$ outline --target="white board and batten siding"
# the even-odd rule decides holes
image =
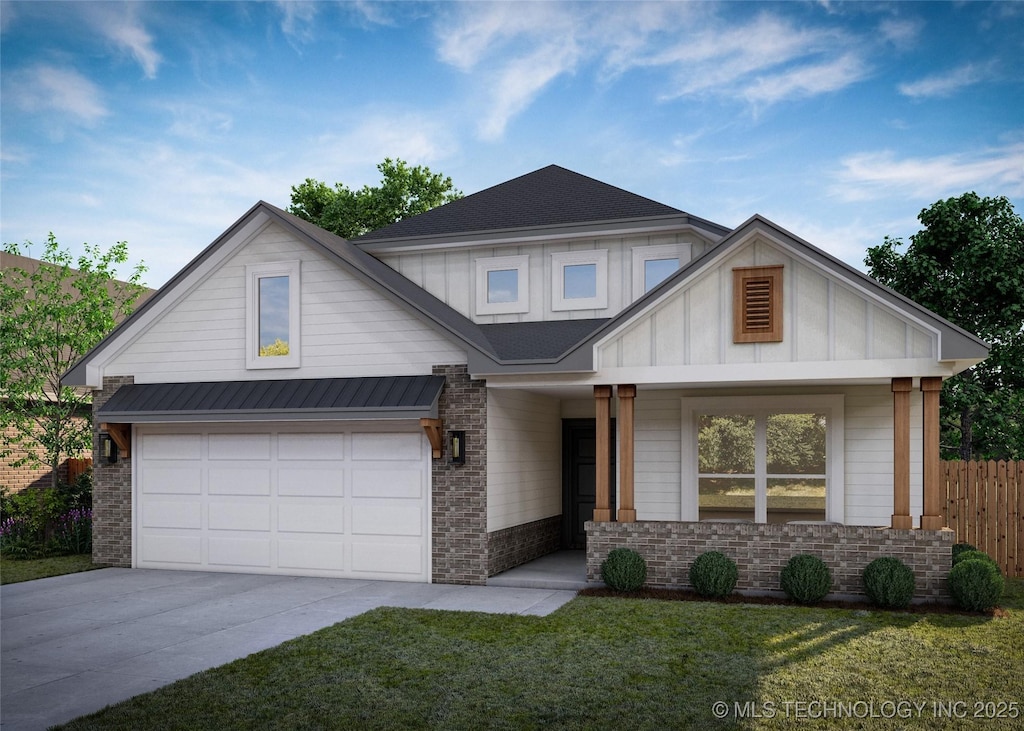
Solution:
[[[487,412],[487,499],[489,532],[559,515],[562,511],[561,418],[560,401],[556,398],[523,391],[489,389]]]
[[[136,567],[422,581],[430,581],[430,452],[422,431],[388,429],[370,424],[338,426],[285,425],[137,426],[135,430],[133,549]]]
[[[360,278],[275,225],[270,223],[211,273],[177,298],[172,305],[104,365],[105,375],[135,375],[135,383],[293,378],[346,377],[430,374],[432,365],[466,363],[466,351]],[[300,368],[249,370],[245,368],[246,288],[246,265],[301,260],[301,364]]]
[[[479,246],[474,248],[380,254],[381,260],[474,322],[484,324],[548,320],[604,318],[614,316],[644,293],[635,291],[634,276],[634,251],[651,247],[676,247],[681,266],[704,252],[710,243],[692,232],[682,232],[628,237],[615,237],[491,247]],[[578,310],[557,310],[552,306],[552,280],[556,273],[551,254],[607,250],[607,307],[600,309]],[[476,312],[476,260],[480,259],[529,255],[529,310],[516,314],[483,315]]]
[[[876,299],[829,275],[813,264],[771,244],[756,240],[709,270],[701,273],[598,345],[599,369],[653,369],[675,368],[678,381],[698,380],[702,371],[710,380],[721,381],[751,365],[825,364],[814,368],[791,368],[792,376],[812,378],[832,366],[843,365],[843,372],[853,373],[873,361],[889,364],[901,361],[934,368],[938,350],[937,334]],[[732,268],[777,264],[784,266],[783,341],[775,343],[733,343]],[[760,368],[765,376],[786,373],[785,369]],[[862,372],[873,373],[867,366]]]

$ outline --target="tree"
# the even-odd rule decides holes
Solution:
[[[405,161],[387,158],[377,166],[383,177],[379,187],[365,186],[357,192],[338,182],[332,189],[326,183],[308,178],[301,184],[293,187],[289,212],[345,238],[352,238],[461,198],[462,192],[454,188],[452,179],[423,166],[409,167]]]
[[[910,237],[910,246],[901,254],[902,240],[886,237],[880,246],[869,248],[865,261],[873,277],[986,341],[993,347],[986,361],[946,381],[941,395],[942,451],[944,459],[1024,459],[1024,223],[1006,197],[982,198],[973,192],[938,202],[921,211],[918,218],[925,228]]]
[[[91,400],[90,394],[61,385],[60,377],[114,327],[116,321],[130,314],[136,300],[146,289],[139,283],[145,267],[140,263],[126,282],[117,281],[114,266],[128,261],[127,243],[121,241],[104,252],[97,246],[85,245],[86,254],[74,261],[69,251],[61,249],[51,232],[38,268],[9,267],[3,270],[0,285],[0,397],[4,402],[0,414],[0,425],[6,429],[0,456],[18,455],[11,465],[51,466],[53,487],[57,485],[58,469],[63,457],[91,448],[91,421],[78,418]],[[4,253],[22,255],[18,244],[4,244]],[[39,456],[40,450],[46,456],[45,464]]]

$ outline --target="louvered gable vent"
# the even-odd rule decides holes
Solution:
[[[780,342],[782,338],[782,300],[783,266],[767,266],[739,268],[733,270],[734,343]]]

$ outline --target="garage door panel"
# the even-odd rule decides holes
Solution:
[[[155,434],[145,436],[141,441],[139,456],[144,459],[149,460],[169,459],[176,460],[198,460],[201,456],[201,436],[196,434]]]
[[[357,503],[352,506],[352,531],[354,535],[405,536],[422,536],[424,532],[424,517],[422,508],[417,504],[406,505],[384,504],[370,505]]]
[[[266,496],[271,495],[271,473],[269,468],[246,468],[240,464],[236,466],[221,466],[209,468],[209,495]]]
[[[142,482],[145,494],[192,494],[197,495],[202,492],[202,469],[198,464],[193,467],[174,467],[158,464],[147,464],[142,471]]]
[[[352,571],[360,573],[407,575],[423,574],[424,554],[422,545],[418,542],[353,542],[351,550],[352,558]]]
[[[352,433],[352,458],[357,461],[366,460],[382,460],[386,461],[416,459],[422,451],[422,435],[418,434],[394,433],[357,433]]]
[[[235,538],[219,537],[211,535],[208,540],[208,562],[214,565],[255,567],[270,568],[271,544],[270,538]]]
[[[171,501],[154,499],[146,501],[142,509],[142,526],[146,528],[172,528],[200,530],[201,526],[201,518],[202,504],[198,501]]]
[[[341,572],[345,570],[345,544],[339,541],[328,542],[322,541],[282,539],[278,543],[278,567],[285,569],[291,569],[333,571]]]
[[[345,457],[344,434],[328,434],[300,433],[298,434],[280,434],[278,440],[278,460],[320,461],[340,460]]]
[[[354,469],[352,473],[352,493],[354,497],[408,498],[413,499],[422,497],[424,477],[422,470],[411,466],[409,468],[381,469]]]
[[[278,467],[278,494],[282,496],[307,497],[342,497],[344,493],[344,472],[340,469],[284,467]]]
[[[149,562],[162,563],[188,564],[198,566],[202,564],[201,548],[202,544],[199,534],[193,536],[175,535],[149,535],[144,538],[140,548],[141,560]]]
[[[266,503],[218,502],[211,502],[209,506],[209,529],[214,530],[259,531],[269,532],[271,528],[271,512],[270,505]]]
[[[209,459],[214,460],[270,460],[271,434],[209,434]]]
[[[281,503],[278,507],[278,530],[282,532],[344,534],[344,506],[336,502],[332,503],[317,502],[304,504],[294,503]]]

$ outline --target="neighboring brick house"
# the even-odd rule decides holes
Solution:
[[[553,165],[347,242],[267,203],[256,204],[66,375],[65,382],[96,389],[95,423],[120,449],[119,459],[96,464],[96,559],[114,565],[481,584],[496,573],[562,547],[586,548],[591,577],[611,546],[632,545],[648,556],[653,584],[679,585],[695,553],[713,546],[741,559],[741,584],[756,589],[764,583],[758,564],[773,568],[799,550],[815,551],[830,560],[842,591],[859,591],[854,577],[875,554],[901,555],[919,571],[921,596],[937,595],[952,533],[942,529],[938,496],[938,390],[942,380],[986,358],[986,344],[758,215],[731,229]]]

